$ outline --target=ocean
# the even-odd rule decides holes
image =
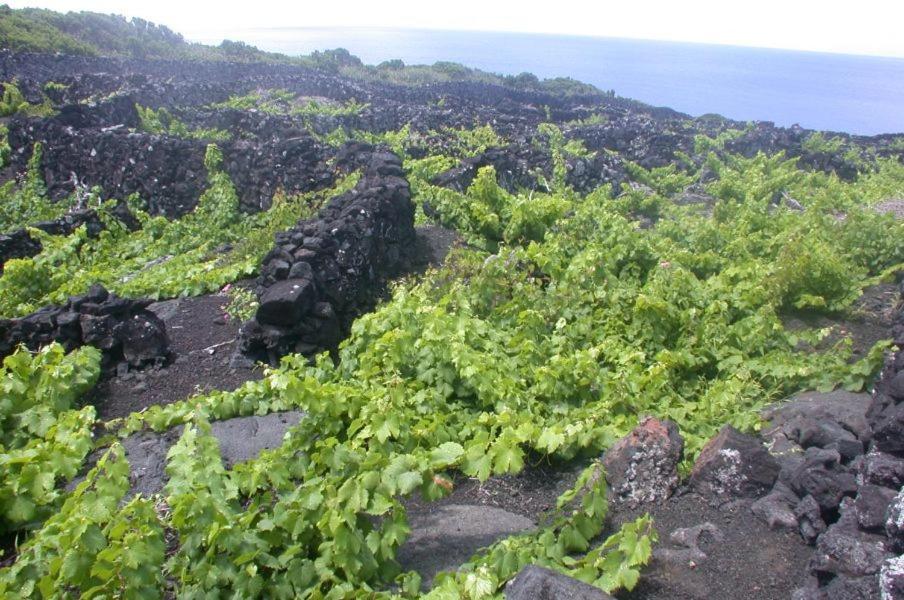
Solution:
[[[356,28],[272,28],[189,35],[192,40],[218,44],[222,38],[241,40],[265,50],[295,55],[341,46],[371,65],[398,57],[408,64],[431,64],[437,61],[453,61],[494,73],[513,74],[528,71],[542,78],[568,76],[656,106],[665,106],[696,116],[712,112],[737,120],[767,120],[786,127],[796,123],[807,128],[867,135],[904,132],[904,59],[670,42],[535,34]]]

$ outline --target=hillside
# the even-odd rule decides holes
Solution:
[[[193,45],[161,26],[91,14],[2,9],[0,121],[0,356],[0,597],[533,598],[552,588],[591,598],[900,598],[904,467],[904,366],[900,274],[904,259],[904,136],[854,136],[680,114],[561,80],[502,78],[451,64],[365,66],[342,50],[299,58]]]

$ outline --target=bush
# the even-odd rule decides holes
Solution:
[[[73,411],[76,401],[94,386],[100,373],[100,351],[88,345],[67,355],[58,344],[52,344],[34,355],[22,348],[4,360],[0,373],[0,492],[0,531],[14,529],[41,519],[46,516],[63,493],[58,486],[74,477],[92,446],[93,406]]]

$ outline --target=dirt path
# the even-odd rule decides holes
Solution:
[[[171,362],[164,367],[128,373],[102,381],[87,400],[97,406],[100,419],[106,420],[121,417],[156,404],[164,405],[187,398],[197,393],[215,390],[233,391],[246,381],[262,378],[262,370],[230,367],[230,359],[235,347],[239,323],[225,317],[222,307],[228,298],[219,294],[164,301],[151,308],[165,321],[174,356]]]

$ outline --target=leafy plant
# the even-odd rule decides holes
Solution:
[[[163,135],[169,135],[182,138],[207,140],[216,142],[228,141],[232,135],[226,130],[211,128],[190,129],[187,125],[177,118],[170,114],[166,108],[162,107],[156,111],[136,104],[136,109],[139,115],[139,129],[148,133]]]
[[[53,114],[54,110],[49,100],[45,98],[43,102],[39,104],[35,104],[29,103],[19,89],[15,82],[2,82],[3,88],[2,98],[0,98],[0,117],[5,117],[20,113],[30,116],[49,116]]]
[[[231,318],[239,322],[243,322],[253,317],[256,312],[259,303],[256,295],[253,290],[246,287],[236,286],[229,286],[227,292],[229,299],[228,303],[224,307],[225,313]]]
[[[839,152],[845,144],[844,139],[838,136],[827,138],[823,132],[812,132],[801,144],[802,149],[810,153],[829,154],[835,154]]]
[[[217,291],[227,284],[255,273],[264,254],[269,251],[274,235],[314,211],[325,198],[353,187],[357,175],[346,177],[333,188],[292,197],[277,193],[269,210],[253,215],[243,215],[239,210],[238,197],[228,175],[220,169],[221,154],[215,145],[208,147],[206,162],[210,186],[201,196],[194,211],[178,220],[171,221],[161,216],[152,217],[135,208],[143,228],[131,232],[113,218],[109,219],[107,228],[96,238],[89,238],[83,227],[68,236],[58,237],[35,232],[42,242],[44,251],[34,257],[7,261],[0,283],[0,313],[11,316],[26,314],[45,304],[64,301],[69,295],[82,293],[95,283],[102,283],[116,293],[127,296],[176,297]],[[100,207],[102,215],[113,208],[108,202]]]
[[[41,165],[43,150],[41,143],[36,143],[28,163],[25,179],[19,187],[13,180],[0,186],[0,231],[6,232],[42,221],[55,219],[66,213],[72,206],[73,198],[55,202],[48,197],[43,179]],[[4,151],[0,147],[0,155]]]
[[[61,496],[58,485],[73,478],[91,447],[91,430],[94,420],[94,409],[71,410],[76,400],[93,387],[100,373],[100,352],[92,347],[85,347],[67,355],[59,345],[53,343],[34,355],[22,348],[4,359],[0,374],[0,468],[0,530],[14,529],[34,522],[47,514]]]
[[[153,501],[138,496],[122,505],[122,500],[129,487],[129,467],[120,445],[114,445],[103,456],[57,512],[50,517],[42,529],[21,547],[16,561],[8,568],[0,569],[0,594],[5,598],[18,599],[63,597],[64,593],[86,598],[126,597],[131,598],[159,597],[163,584],[162,570],[165,547],[162,528]]]

